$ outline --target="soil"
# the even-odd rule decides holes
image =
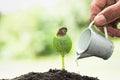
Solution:
[[[3,80],[100,80],[96,77],[82,76],[78,74],[73,72],[69,72],[65,70],[55,70],[57,69],[53,70],[51,69],[47,72],[41,73],[35,72],[31,72],[27,74],[22,75],[18,77],[11,79],[0,79]]]

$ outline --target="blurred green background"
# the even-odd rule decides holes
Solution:
[[[77,36],[82,29],[88,26],[89,21],[88,16],[89,18],[89,9],[90,1],[84,0],[83,1],[79,0],[74,0],[76,1],[70,0],[71,1],[64,0],[66,1],[58,0],[44,0],[46,1],[38,0],[34,0],[36,1],[30,0],[31,1],[27,0],[23,1],[18,0],[8,1],[10,0],[6,1],[1,1],[1,5],[0,24],[0,55],[1,59],[14,59],[33,58],[38,58],[42,56],[55,55],[55,52],[52,46],[52,40],[54,35],[60,27],[64,27],[64,26],[68,28],[68,33],[73,39],[73,44],[74,44],[77,37]]]
[[[11,78],[32,71],[46,71],[50,69],[51,68],[56,68],[60,69],[61,67],[61,59],[60,54],[57,53],[53,48],[52,44],[53,38],[55,34],[59,28],[64,26],[68,28],[68,33],[71,37],[73,42],[73,46],[71,51],[70,54],[66,55],[66,69],[69,71],[74,71],[78,72],[75,61],[74,61],[76,50],[76,46],[77,40],[82,30],[88,26],[89,24],[89,17],[90,5],[92,1],[93,0],[0,0],[0,74],[1,78]],[[112,57],[107,61],[102,60],[97,58],[92,58],[84,59],[79,61],[80,66],[79,68],[81,75],[86,75],[95,76],[101,79],[102,80],[111,80],[115,79],[118,80],[120,79],[118,76],[120,73],[119,66],[120,68],[120,43],[119,38],[110,38],[113,42],[115,46],[114,52]],[[90,65],[88,67],[88,64],[92,64]],[[12,74],[10,73],[13,72]]]

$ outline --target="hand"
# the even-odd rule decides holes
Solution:
[[[108,35],[112,36],[113,37],[120,37],[120,29],[117,28],[118,21],[119,23],[120,21],[120,0],[93,0],[92,4],[91,5],[90,14],[90,18],[91,22],[93,20],[96,22],[94,23],[96,26],[97,27],[103,32],[103,26],[106,26],[107,27]]]

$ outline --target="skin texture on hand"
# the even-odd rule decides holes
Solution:
[[[120,29],[117,28],[118,21],[119,23],[120,21],[120,0],[93,0],[92,5],[91,3],[90,14],[90,20],[93,21],[94,19],[95,23],[94,23],[97,28],[99,28],[103,33],[103,26],[106,26],[107,28],[108,34],[112,37],[120,37]]]

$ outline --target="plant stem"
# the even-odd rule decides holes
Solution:
[[[66,70],[65,69],[64,57],[65,56],[63,52],[61,55],[62,57],[62,70]]]

